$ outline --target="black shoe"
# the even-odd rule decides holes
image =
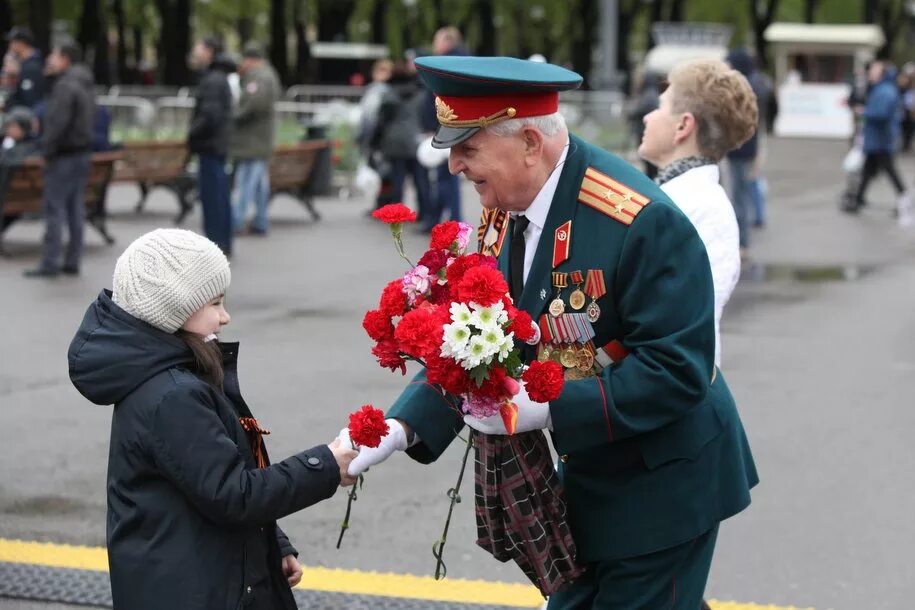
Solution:
[[[50,269],[39,267],[38,268],[27,270],[22,275],[27,278],[54,278],[59,275],[59,271],[55,269]]]
[[[62,274],[70,276],[78,276],[80,272],[78,267],[74,267],[64,266],[61,270]]]

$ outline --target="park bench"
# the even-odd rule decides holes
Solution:
[[[173,191],[181,207],[174,224],[180,225],[191,210],[197,197],[195,176],[186,170],[190,155],[183,141],[163,141],[159,142],[138,142],[125,144],[122,151],[123,158],[116,167],[112,182],[137,182],[141,191],[141,198],[137,205],[137,212],[142,211],[149,191],[155,186],[163,186]],[[269,163],[271,196],[281,193],[291,194],[302,203],[315,220],[320,220],[320,215],[314,207],[312,195],[309,188],[318,154],[330,146],[328,140],[310,140],[294,144],[277,146]]]
[[[25,214],[41,214],[43,206],[43,177],[44,161],[40,158],[29,158],[14,170],[10,178],[5,198],[2,203],[2,221],[0,221],[0,252],[3,251],[2,237],[6,230],[16,219]],[[107,230],[106,221],[107,216],[105,203],[107,191],[116,163],[121,157],[119,152],[93,153],[86,187],[85,204],[87,208],[87,221],[103,238],[108,245],[114,244],[114,239]]]
[[[125,143],[121,149],[122,157],[115,168],[112,182],[119,183],[129,182],[138,184],[141,194],[140,199],[136,206],[136,212],[142,212],[149,193],[155,186],[161,186],[173,191],[178,201],[180,210],[175,220],[175,225],[180,225],[192,208],[195,197],[196,178],[187,169],[190,154],[184,141],[150,141]]]

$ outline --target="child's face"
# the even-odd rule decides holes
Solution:
[[[206,305],[194,313],[185,323],[182,327],[183,330],[196,334],[202,337],[206,337],[212,334],[218,334],[222,327],[230,322],[231,318],[225,307],[225,296],[222,295],[212,300]]]

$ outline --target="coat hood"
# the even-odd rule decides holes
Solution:
[[[131,316],[112,301],[110,291],[105,290],[87,309],[80,327],[70,345],[68,352],[69,375],[73,384],[82,395],[95,404],[108,405],[117,403],[150,378],[170,368],[180,365],[194,366],[193,354],[183,340],[171,334],[159,330]]]

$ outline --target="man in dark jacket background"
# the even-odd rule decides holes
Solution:
[[[223,45],[217,38],[206,38],[195,45],[192,52],[191,61],[193,68],[202,71],[195,98],[195,105],[187,141],[190,151],[198,156],[198,188],[203,210],[204,234],[220,247],[227,256],[231,256],[232,244],[232,215],[230,205],[229,178],[225,170],[232,116],[232,97],[226,74],[235,69],[223,54]]]
[[[47,72],[51,86],[42,126],[42,151],[45,159],[43,205],[46,227],[42,261],[39,267],[25,272],[26,277],[53,277],[62,272],[69,275],[78,275],[83,246],[83,226],[85,214],[85,190],[90,166],[95,108],[93,75],[81,63],[81,49],[73,41],[56,45],[47,61]],[[65,218],[69,229],[69,240],[61,267],[62,229]]]
[[[5,38],[9,44],[9,51],[19,63],[19,74],[15,89],[11,96],[4,101],[4,110],[7,111],[18,106],[33,108],[44,98],[46,91],[46,82],[44,72],[44,63],[40,52],[34,46],[34,40],[31,32],[28,28],[20,27],[13,27]]]

